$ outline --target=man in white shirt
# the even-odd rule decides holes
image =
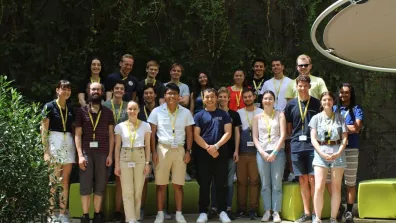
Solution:
[[[165,88],[165,99],[166,103],[154,109],[151,113],[147,121],[151,124],[152,133],[151,144],[152,158],[155,165],[155,182],[157,186],[157,204],[158,212],[155,223],[164,223],[164,204],[166,188],[169,182],[169,174],[172,173],[172,182],[175,193],[176,209],[176,221],[179,223],[187,223],[182,214],[183,186],[185,182],[186,169],[186,165],[191,159],[190,154],[192,145],[193,137],[192,125],[194,125],[194,120],[189,110],[179,105],[180,90],[177,84],[173,83],[168,83]],[[156,135],[158,138],[158,145],[155,149],[156,141]],[[184,150],[185,138],[187,145],[186,144],[187,151]]]

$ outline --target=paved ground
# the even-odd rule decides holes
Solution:
[[[391,223],[395,223],[396,221],[396,220],[388,220],[368,219],[355,219],[355,223],[372,223],[376,222]],[[198,216],[197,214],[186,214],[188,215],[184,215],[188,223],[192,223],[195,222]],[[243,219],[239,219],[232,222],[235,223],[249,223],[260,222],[260,219],[255,220]],[[155,216],[152,216],[148,217],[144,220],[139,223],[153,223],[155,219]],[[69,219],[72,220],[71,223],[78,223],[81,221],[78,219]],[[171,220],[167,220],[163,223],[172,223],[177,222],[173,219]],[[325,223],[329,223],[329,220],[324,220],[321,222]],[[212,221],[207,221],[210,222],[221,222],[217,220],[210,220]],[[281,221],[284,223],[290,223],[293,221]]]

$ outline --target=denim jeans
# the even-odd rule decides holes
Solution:
[[[276,212],[281,211],[282,203],[282,181],[285,164],[285,158],[286,160],[284,149],[281,149],[278,153],[274,161],[270,162],[265,161],[259,153],[257,153],[257,163],[260,177],[261,181],[261,196],[264,202],[264,206],[265,210],[272,210]],[[269,155],[272,151],[268,151]]]
[[[236,163],[232,160],[234,159],[228,159],[228,168],[227,187],[227,208],[231,208],[232,207],[232,203],[234,191],[234,176],[236,172]],[[215,187],[213,180],[212,179],[211,194],[211,207],[213,208],[217,208],[216,192]]]

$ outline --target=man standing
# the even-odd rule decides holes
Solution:
[[[104,217],[101,211],[102,199],[107,181],[107,167],[111,166],[113,157],[114,141],[114,118],[111,110],[105,107],[101,106],[101,102],[103,93],[103,86],[99,83],[95,82],[89,85],[88,90],[89,104],[77,110],[76,117],[75,141],[77,150],[80,170],[80,191],[82,204],[83,214],[81,221],[83,223],[89,223],[89,215],[90,197],[94,187],[94,211],[95,209],[94,220],[95,223],[100,223],[104,222]]]
[[[199,192],[199,210],[200,214],[196,222],[201,223],[205,223],[208,219],[207,214],[210,201],[210,189],[212,181],[216,186],[216,192],[217,208],[220,213],[219,218],[222,223],[231,222],[226,212],[226,200],[227,194],[226,190],[228,162],[228,153],[226,143],[231,137],[232,126],[230,117],[226,111],[217,108],[217,94],[216,90],[212,88],[208,88],[203,91],[203,102],[206,108],[195,114],[194,119],[196,125],[194,128],[194,139],[200,148],[197,148],[196,154],[197,172],[197,179],[200,187]]]
[[[262,95],[260,90],[261,90],[263,85],[265,81],[264,73],[265,71],[265,63],[263,59],[255,59],[252,65],[252,69],[254,73],[253,76],[248,79],[248,85],[254,90],[256,97],[255,102],[255,106],[261,108],[262,108],[262,102],[261,104],[262,99]]]
[[[147,121],[151,124],[152,133],[151,144],[152,158],[155,165],[155,182],[157,186],[157,203],[158,213],[156,217],[155,223],[162,223],[164,220],[164,204],[166,188],[169,182],[169,174],[172,173],[172,182],[175,193],[176,211],[176,221],[179,223],[187,223],[182,214],[183,186],[185,182],[186,169],[186,165],[191,159],[190,155],[193,138],[192,125],[194,125],[193,118],[189,110],[179,105],[180,93],[179,87],[173,83],[168,83],[165,88],[165,103],[152,111]],[[187,142],[187,151],[184,150],[185,138]],[[156,149],[156,135],[158,138],[158,145]]]
[[[114,123],[116,125],[127,120],[128,116],[126,110],[128,102],[122,100],[125,93],[125,83],[121,80],[117,80],[112,90],[113,98],[103,103],[103,107],[104,106],[112,110],[114,118]],[[121,184],[119,176],[115,176],[116,193],[115,204],[115,210],[114,217],[117,223],[123,220],[125,215],[121,213],[122,201],[122,191]],[[111,179],[113,179],[114,173],[114,161],[112,166],[109,170],[108,177],[112,176]]]
[[[119,61],[120,69],[120,70],[116,72],[109,75],[106,80],[106,99],[107,101],[111,99],[112,98],[112,94],[111,90],[112,90],[117,80],[121,80],[124,81],[126,88],[126,92],[124,96],[123,95],[123,100],[128,102],[132,100],[136,101],[136,93],[139,88],[139,84],[137,79],[129,73],[132,71],[134,60],[133,56],[129,54],[124,54],[126,55],[123,55],[120,62]]]
[[[156,105],[161,105],[165,102],[164,97],[164,90],[165,88],[162,82],[156,80],[156,76],[158,75],[160,66],[158,62],[153,60],[147,62],[146,68],[147,78],[139,82],[140,89],[138,94],[139,98],[139,103],[143,105],[144,101],[143,88],[148,85],[150,85],[154,87],[156,92],[157,92],[158,96],[155,100]]]
[[[322,93],[328,91],[325,83],[323,79],[322,78],[311,75],[312,64],[312,60],[311,59],[308,55],[303,54],[299,56],[298,57],[296,61],[297,65],[297,70],[300,76],[301,75],[308,75],[311,81],[309,92],[310,93],[308,94],[317,99],[319,99]],[[286,90],[285,94],[285,98],[289,100],[297,97],[298,95],[298,90],[295,83],[291,82]]]
[[[257,214],[256,214],[258,206],[260,180],[258,171],[256,155],[257,151],[256,147],[254,145],[252,137],[252,121],[254,116],[263,112],[262,108],[258,108],[253,104],[256,99],[255,91],[250,88],[245,88],[242,92],[242,96],[246,107],[238,110],[242,125],[239,150],[239,159],[237,167],[237,193],[238,207],[237,218],[243,218],[246,211],[247,201],[247,189],[249,189],[249,217],[252,221],[256,218]]]
[[[180,77],[181,77],[184,70],[183,66],[181,64],[175,63],[171,66],[170,74],[171,78],[170,82],[164,84],[165,86],[170,83],[174,83],[179,87],[180,91],[179,98],[180,96],[179,104],[183,106],[184,107],[188,107],[189,104],[190,92],[188,85],[184,84],[185,83],[180,82]]]
[[[306,75],[299,75],[296,80],[296,87],[298,91],[298,97],[293,99],[287,103],[284,114],[287,122],[287,131],[288,135],[291,135],[291,156],[294,175],[299,177],[299,182],[304,208],[304,212],[297,222],[303,222],[310,221],[311,215],[310,200],[314,193],[315,180],[314,177],[314,170],[312,166],[312,162],[314,158],[314,149],[311,143],[310,134],[310,129],[308,125],[312,117],[319,112],[320,104],[319,100],[309,95],[310,83],[310,78]],[[312,217],[312,222],[316,218],[313,210]]]

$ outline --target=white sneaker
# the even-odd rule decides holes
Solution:
[[[278,212],[274,212],[272,216],[273,217],[273,221],[274,223],[278,223],[282,222],[282,221]]]
[[[199,223],[206,223],[208,220],[207,214],[205,213],[201,213],[198,218],[196,222]]]
[[[62,223],[69,223],[69,220],[67,216],[63,214],[60,214],[59,217],[58,221],[60,221]]]
[[[154,223],[163,223],[164,221],[164,212],[161,212],[157,213],[156,219],[155,219]]]
[[[270,220],[271,214],[269,210],[267,210],[263,216],[261,220],[261,222],[266,222]]]
[[[186,173],[185,177],[185,181],[188,182],[192,180],[191,176],[187,173]]]
[[[236,181],[237,183],[237,176],[235,172],[233,180],[235,184]]]
[[[231,221],[226,212],[222,211],[219,215],[219,220],[223,223],[230,223]]]
[[[166,212],[168,211],[164,210],[163,211],[164,215],[164,219],[167,220],[171,220],[172,219],[172,215]]]
[[[177,223],[187,223],[187,222],[182,214],[176,214],[175,217]]]
[[[58,222],[58,220],[56,216],[54,215],[50,215],[52,216],[48,216],[47,219],[47,223],[51,223]]]
[[[290,173],[288,177],[288,181],[291,182],[293,182],[295,179],[295,175],[292,173]]]

